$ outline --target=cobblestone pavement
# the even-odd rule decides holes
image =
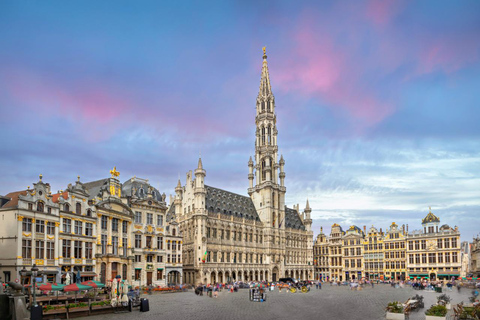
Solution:
[[[425,319],[424,311],[437,300],[438,293],[421,291],[417,291],[410,288],[392,288],[388,285],[377,285],[373,288],[369,287],[358,291],[350,291],[349,287],[324,285],[322,290],[318,290],[313,287],[309,293],[289,293],[276,291],[267,293],[267,302],[250,302],[248,289],[240,289],[238,293],[220,292],[218,298],[210,298],[206,296],[196,296],[192,290],[180,293],[144,295],[149,300],[150,312],[139,312],[137,308],[133,313],[110,314],[79,318],[85,320],[118,320],[127,319],[146,320],[150,319],[187,320],[191,319],[200,320],[207,319],[211,320],[222,319],[234,320],[239,319],[290,319],[294,320],[299,319],[385,319],[385,308],[389,301],[399,301],[404,302],[417,293],[424,296],[425,308],[411,314],[409,320]],[[459,293],[455,290],[446,292],[452,299],[452,304],[468,301],[471,290],[464,289]]]

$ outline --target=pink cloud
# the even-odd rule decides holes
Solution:
[[[293,33],[292,37],[294,45],[292,51],[285,54],[295,58],[282,66],[280,70],[275,73],[275,80],[283,91],[297,92],[320,100],[328,103],[334,112],[342,113],[346,112],[355,118],[354,122],[360,131],[379,122],[392,113],[394,107],[392,103],[382,100],[376,96],[375,92],[363,79],[366,67],[362,65],[362,61],[353,59],[357,57],[351,52],[346,51],[344,47],[336,46],[331,34],[323,31],[323,26],[314,30],[312,20],[306,17],[301,27]]]
[[[365,16],[371,21],[375,24],[380,26],[384,26],[389,23],[398,11],[400,6],[402,3],[400,1],[388,0],[369,0],[366,6]]]
[[[477,39],[477,37],[469,37],[467,34],[462,36],[449,36],[437,37],[427,40],[418,55],[418,65],[417,74],[421,75],[430,73],[435,71],[440,70],[446,73],[452,73],[471,63],[478,61],[480,49],[480,44]]]
[[[19,118],[24,113],[35,114],[40,118],[51,118],[56,116],[74,123],[74,127],[70,129],[80,132],[82,137],[91,142],[96,142],[106,140],[125,128],[139,126],[157,134],[170,130],[174,132],[182,132],[182,135],[190,135],[193,139],[201,140],[213,132],[227,132],[228,128],[217,122],[215,118],[204,114],[196,114],[204,102],[197,101],[193,107],[190,100],[173,92],[162,96],[160,101],[150,96],[145,98],[138,92],[130,92],[124,88],[111,83],[100,83],[94,80],[64,83],[46,75],[38,74],[32,71],[17,67],[8,69],[2,76],[6,84],[7,94],[12,102],[23,107],[14,111]],[[182,114],[182,123],[178,122],[178,113]],[[202,123],[197,125],[200,118]]]

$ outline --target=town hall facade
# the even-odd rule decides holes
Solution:
[[[260,87],[256,102],[256,125],[255,156],[248,161],[248,196],[240,195],[210,186],[205,184],[206,172],[200,158],[196,169],[187,173],[186,183],[183,187],[178,180],[174,202],[169,211],[174,214],[183,235],[183,262],[184,282],[192,284],[239,281],[276,281],[283,277],[292,277],[302,279],[313,279],[313,232],[311,228],[311,209],[307,200],[305,209],[301,212],[298,205],[288,208],[285,204],[285,161],[278,153],[275,101],[271,86],[266,55],[264,50]]]

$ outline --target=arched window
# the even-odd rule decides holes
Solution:
[[[267,104],[267,111],[270,112],[271,110],[270,101],[268,101]]]
[[[267,134],[267,144],[270,145],[271,145],[272,141],[271,140],[271,127],[269,124]]]
[[[265,103],[263,100],[261,103],[261,111],[264,112],[265,110]]]
[[[44,203],[42,201],[38,201],[37,204],[37,211],[40,212],[44,212]]]
[[[172,235],[175,236],[176,236],[176,228],[172,228]]]
[[[144,197],[144,189],[142,188],[140,188],[139,193],[139,197],[142,198]]]
[[[69,212],[70,210],[69,205],[70,204],[66,203],[64,205],[64,211]]]
[[[76,204],[76,213],[77,215],[81,215],[81,204],[82,203],[78,202]]]
[[[265,127],[262,127],[262,145],[265,145]]]
[[[87,209],[86,215],[89,217],[93,216],[92,215],[92,213],[91,209]]]

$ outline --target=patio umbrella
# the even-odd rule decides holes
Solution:
[[[75,283],[73,284],[67,285],[63,287],[63,291],[66,292],[76,292],[84,290],[89,290],[93,288],[90,286],[77,283]]]
[[[53,283],[45,283],[38,286],[36,287],[39,289],[43,291],[58,291],[62,290],[65,286],[65,285]]]
[[[124,280],[123,283],[123,291],[122,302],[125,304],[123,305],[128,305],[128,284],[127,280]]]
[[[92,286],[90,287],[94,288],[104,288],[105,286],[105,284],[101,283],[102,282],[92,280],[88,280],[88,281],[81,282],[82,285]]]
[[[77,292],[84,290],[89,290],[93,288],[90,286],[84,285],[77,283],[73,283],[75,284],[66,285],[62,290],[65,292],[75,292],[75,301],[76,303]]]

